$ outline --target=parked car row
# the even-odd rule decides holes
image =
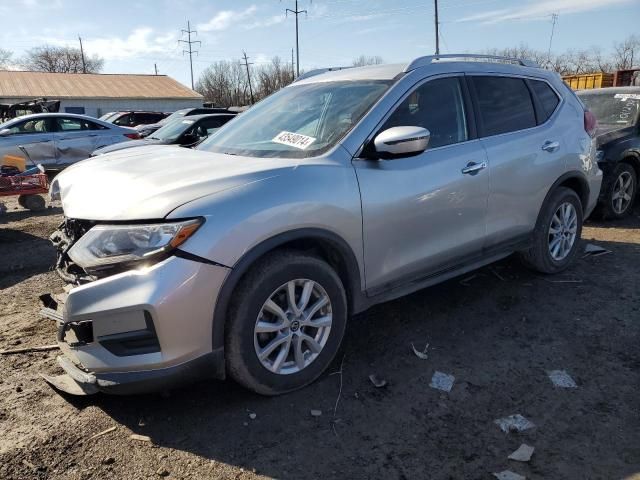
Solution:
[[[251,390],[271,396],[306,386],[325,371],[339,350],[349,316],[380,303],[468,272],[517,252],[529,268],[548,275],[566,270],[577,257],[583,221],[596,207],[603,177],[596,160],[596,119],[558,75],[521,60],[467,55],[418,58],[409,63],[311,72],[251,108],[192,149],[165,146],[116,151],[91,158],[57,176],[51,187],[51,197],[61,200],[66,219],[51,239],[58,250],[57,271],[72,288],[44,306],[47,315],[58,322],[58,337],[63,354],[58,361],[65,373],[47,381],[69,393],[126,393],[163,389],[199,378],[231,378]]]

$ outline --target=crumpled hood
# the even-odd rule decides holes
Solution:
[[[73,165],[56,177],[65,215],[75,219],[112,221],[158,219],[164,217],[177,207],[202,197],[285,173],[299,164],[297,159],[256,158],[227,155],[163,145],[124,150],[91,158]]]

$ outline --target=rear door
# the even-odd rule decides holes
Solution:
[[[427,128],[431,134],[429,146],[422,154],[389,160],[354,159],[354,164],[361,192],[367,292],[374,294],[442,272],[480,256],[484,239],[489,173],[485,150],[474,136],[470,106],[463,74],[427,80],[408,93],[377,133],[396,126],[417,126]]]
[[[534,80],[512,76],[474,74],[468,76],[475,106],[478,131],[491,164],[490,191],[487,215],[487,239],[485,247],[491,249],[527,240],[534,227],[543,201],[550,187],[565,171],[564,157],[566,149],[562,139],[562,133],[555,125],[556,115],[554,115],[560,99],[546,82],[535,86],[548,95],[556,95],[555,104],[552,97],[547,97],[548,112],[543,113],[542,105],[534,94],[531,84]]]
[[[17,123],[8,129],[11,133],[9,135],[0,137],[0,164],[4,164],[4,157],[8,155],[24,158],[24,154],[18,147],[23,145],[34,163],[38,164],[49,165],[56,163],[56,153],[51,118],[49,117],[39,117],[41,118],[30,119]],[[29,162],[26,158],[26,167],[29,168]]]
[[[64,165],[76,162],[90,157],[92,152],[104,144],[109,144],[104,142],[100,142],[100,137],[109,130],[100,125],[82,118],[61,116],[54,119],[55,130],[54,134],[58,160],[59,164]]]

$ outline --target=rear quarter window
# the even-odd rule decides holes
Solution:
[[[475,90],[484,136],[489,136],[521,130],[537,126],[533,103],[530,92],[524,80],[520,78],[491,76],[471,76],[472,82]]]
[[[542,108],[541,117],[539,119],[539,123],[544,123],[553,113],[559,104],[560,100],[554,90],[544,81],[530,80],[530,85]]]

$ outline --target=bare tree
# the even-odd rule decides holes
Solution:
[[[80,49],[69,47],[42,46],[34,48],[28,51],[21,61],[25,70],[58,73],[83,73],[83,67],[82,57]],[[86,73],[98,73],[102,70],[105,60],[97,56],[90,57],[85,55]]]
[[[621,42],[615,42],[614,45],[613,64],[615,69],[619,70],[626,69],[630,69],[640,64],[640,36],[635,35],[631,35]]]
[[[352,61],[352,66],[357,67],[371,65],[378,65],[384,63],[382,57],[378,56],[369,56],[361,55]]]
[[[6,69],[10,66],[11,62],[12,53],[11,51],[0,48],[0,69]]]

